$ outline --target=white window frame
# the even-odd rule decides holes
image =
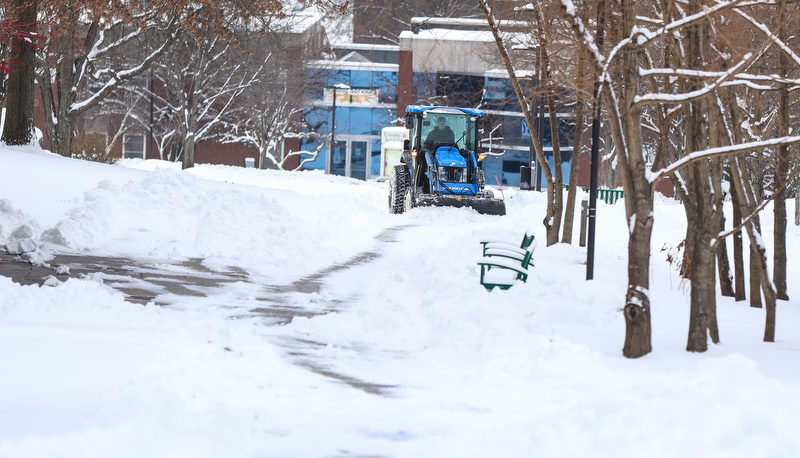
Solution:
[[[145,134],[123,134],[123,158],[136,158],[145,159]],[[128,151],[128,140],[133,137],[140,137],[142,146],[141,150],[137,151]]]

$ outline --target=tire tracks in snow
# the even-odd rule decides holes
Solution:
[[[0,253],[0,274],[24,285],[43,285],[52,278],[61,281],[71,278],[96,278],[124,295],[126,301],[142,305],[168,306],[179,301],[181,297],[209,297],[225,289],[228,284],[239,282],[258,284],[257,280],[252,278],[241,268],[229,267],[225,270],[213,270],[203,265],[203,258],[192,258],[179,263],[160,263],[121,257],[97,256],[82,254],[59,254],[46,264],[34,265],[6,253]],[[332,265],[284,285],[261,285],[264,294],[255,299],[261,304],[244,316],[263,318],[265,326],[274,327],[286,325],[298,317],[309,318],[342,311],[344,305],[355,297],[322,300],[318,299],[291,306],[289,299],[298,304],[297,295],[319,295],[324,292],[324,282],[334,274],[370,263],[382,257],[380,248],[386,244],[396,242],[398,233],[416,225],[403,225],[386,228],[373,239],[379,243],[371,249],[356,254],[344,262]],[[311,336],[295,337],[271,335],[272,340],[292,362],[322,376],[374,395],[391,396],[391,391],[395,386],[368,382],[339,372],[320,353],[328,344]],[[368,345],[336,342],[336,347],[357,355],[367,353]]]
[[[309,295],[323,293],[325,280],[333,274],[364,265],[382,257],[379,247],[387,243],[394,243],[398,233],[414,225],[387,227],[374,239],[382,243],[370,250],[360,252],[344,262],[332,265],[286,285],[269,287],[270,296],[258,299],[270,304],[251,311],[266,318],[275,326],[288,324],[296,317],[304,317],[308,318],[341,311],[344,299],[336,299],[325,301],[315,308],[287,305],[286,301],[289,295],[300,293]],[[276,343],[295,364],[325,377],[371,394],[390,397],[395,385],[377,384],[346,375],[336,370],[320,353],[328,344],[309,336],[301,337],[276,337]],[[360,354],[367,351],[367,345],[343,345],[337,343],[338,348]]]

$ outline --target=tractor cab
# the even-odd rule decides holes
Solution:
[[[454,147],[463,153],[476,150],[477,140],[477,133],[476,122],[482,115],[481,111],[458,108],[408,106],[406,114],[406,126],[410,131],[410,139],[412,143],[408,149],[415,151],[426,151],[435,154],[440,147]]]
[[[406,126],[411,132],[406,156],[410,161],[414,185],[426,193],[440,193],[475,196],[481,191],[482,183],[478,184],[478,174],[482,179],[475,156],[477,144],[477,121],[482,115],[481,111],[462,108],[409,106],[406,112]]]

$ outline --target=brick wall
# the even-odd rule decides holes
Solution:
[[[224,144],[211,141],[201,141],[196,144],[195,149],[195,163],[227,165],[245,167],[245,158],[255,158],[255,167],[259,166],[259,156],[256,149],[242,144]]]

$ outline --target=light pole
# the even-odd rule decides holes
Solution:
[[[149,117],[150,115],[149,124],[149,136],[148,153],[145,159],[153,159],[153,134],[154,112],[154,96],[153,94],[154,88],[153,71],[151,67],[150,72],[149,90],[150,92],[150,110]]]
[[[336,95],[337,89],[347,90],[351,88],[347,85],[342,83],[336,83],[332,88],[333,92],[332,103],[332,112],[331,135],[331,144],[328,161],[329,167],[328,166],[329,173],[333,174],[333,163],[334,151],[336,147],[335,138],[335,133],[336,103]]]
[[[587,260],[586,279],[592,281],[594,270],[595,239],[596,221],[596,208],[598,180],[599,154],[599,138],[601,107],[601,82],[595,82],[593,102],[593,113],[592,138],[590,168],[590,190],[588,214]],[[602,2],[598,8],[598,18],[597,45],[601,50],[604,43],[604,5]]]

